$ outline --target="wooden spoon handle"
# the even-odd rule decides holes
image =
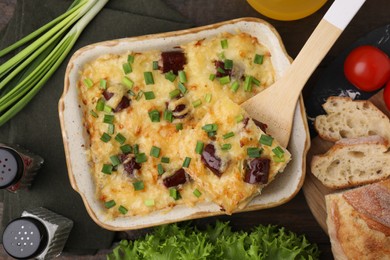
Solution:
[[[366,0],[335,0],[335,1],[307,41],[298,55],[291,65],[286,71],[284,75],[271,86],[243,103],[241,105],[248,113],[251,117],[260,121],[268,125],[268,132],[272,135],[285,147],[288,143],[290,136],[295,108],[299,96],[308,79],[338,38],[342,32]]]
[[[336,0],[334,2],[318,25],[305,44],[289,69],[286,73],[297,81],[295,93],[292,98],[296,100],[305,84],[308,79],[330,49],[334,44],[340,35],[366,0]],[[290,88],[290,92],[292,87],[285,85],[286,88]]]

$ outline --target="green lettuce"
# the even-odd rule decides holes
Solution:
[[[173,224],[156,227],[152,233],[148,234],[144,237],[133,241],[122,240],[107,256],[107,260],[133,260],[140,259],[163,260],[204,260],[209,259],[216,260],[221,259],[225,260],[234,259],[246,260],[307,259],[319,259],[320,253],[317,244],[312,244],[306,239],[304,235],[298,235],[281,227],[270,225],[265,226],[261,225],[254,228],[249,232],[239,231],[232,231],[229,222],[223,222],[217,221],[214,226],[210,225],[204,230],[200,230],[196,227],[188,223],[184,224]]]

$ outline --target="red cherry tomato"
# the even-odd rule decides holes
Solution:
[[[355,86],[361,90],[369,92],[377,90],[383,86],[390,78],[390,62],[389,58],[386,53],[373,46],[365,45],[356,48],[348,55],[345,61],[344,66],[344,72],[347,79]]]
[[[390,110],[390,80],[386,85],[386,86],[383,93],[383,97],[388,110]]]

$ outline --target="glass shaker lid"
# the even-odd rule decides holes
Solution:
[[[44,225],[38,220],[33,218],[27,217],[23,217],[14,220],[8,224],[4,231],[3,236],[3,245],[6,252],[11,256],[18,259],[25,259],[34,257],[39,255],[47,245],[48,241],[48,234],[46,229]]]
[[[5,188],[16,183],[21,177],[23,173],[23,163],[21,158],[18,153],[11,149],[3,147],[0,147],[0,188]]]

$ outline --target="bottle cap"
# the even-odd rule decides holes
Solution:
[[[22,159],[18,153],[12,149],[5,147],[0,147],[0,188],[2,189],[12,185],[18,182],[21,178],[23,174],[24,169],[24,165]]]
[[[48,233],[44,225],[38,220],[34,218],[28,217],[22,217],[14,220],[9,223],[6,227],[3,234],[3,245],[6,252],[11,256],[17,259],[26,259],[35,257],[42,253],[46,247],[48,243]]]

